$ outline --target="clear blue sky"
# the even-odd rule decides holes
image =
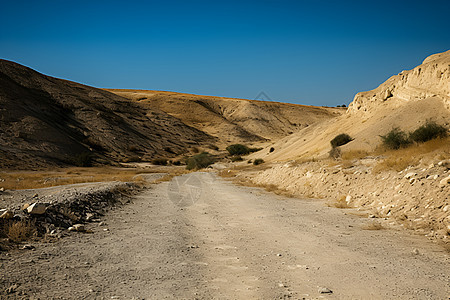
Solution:
[[[46,74],[98,87],[166,90],[199,94],[254,99],[262,90],[273,100],[294,103],[332,106],[351,102],[355,93],[375,88],[389,77],[405,69],[410,69],[421,63],[426,56],[450,49],[450,1],[274,1],[77,1],[2,1],[0,27],[0,57],[18,62]]]

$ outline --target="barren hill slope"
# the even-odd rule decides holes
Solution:
[[[88,154],[94,156],[97,161],[107,163],[122,161],[133,156],[148,158],[161,156],[168,157],[183,153],[192,145],[215,142],[215,138],[186,125],[175,118],[161,111],[147,107],[103,90],[47,76],[10,61],[0,60],[0,168],[26,168],[72,164],[80,156]]]
[[[317,107],[274,102],[227,98],[158,91],[134,90],[116,90],[109,91],[136,101],[151,109],[159,109],[181,120],[186,124],[219,138],[219,145],[225,146],[231,143],[240,143],[274,141],[292,133],[316,123],[331,119],[342,114],[345,110],[338,108]]]
[[[341,147],[343,151],[354,150],[372,150],[381,143],[380,135],[384,135],[394,127],[398,127],[406,131],[411,131],[422,125],[429,119],[450,128],[450,51],[442,53],[433,55],[424,60],[422,64],[411,70],[402,72],[397,75],[393,76],[374,90],[357,94],[345,114],[335,119],[325,121],[301,130],[295,134],[285,138],[272,145],[277,151],[265,155],[264,159],[275,161],[281,161],[300,158],[323,157],[327,155],[331,147],[329,142],[337,135],[341,133],[346,133],[353,137],[353,141]],[[261,156],[258,152],[255,156]]]

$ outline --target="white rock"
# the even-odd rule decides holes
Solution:
[[[329,288],[320,287],[318,290],[319,293],[322,294],[329,294],[333,293],[332,290],[328,289]]]
[[[404,177],[404,178],[409,179],[418,174],[414,173],[415,172],[409,172],[411,173],[407,173]]]
[[[76,224],[74,225],[67,230],[72,231],[76,231],[81,232],[85,231],[85,226],[82,224]]]
[[[345,200],[348,206],[350,204],[352,197],[349,195],[347,195]]]
[[[13,218],[14,214],[12,211],[5,209],[1,209],[0,212],[0,218],[3,219],[9,219]]]
[[[30,244],[27,244],[22,247],[20,248],[23,250],[34,250],[35,248],[34,246]]]
[[[27,207],[27,212],[31,214],[44,214],[46,210],[46,208],[45,204],[39,203],[35,203]]]
[[[410,184],[414,184],[416,180],[415,178],[411,178],[409,181]]]
[[[439,184],[440,187],[444,187],[450,184],[450,175],[440,181]]]

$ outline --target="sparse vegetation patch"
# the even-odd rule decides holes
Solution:
[[[412,143],[411,142],[406,133],[398,128],[399,127],[394,127],[388,134],[381,136],[380,136],[382,140],[384,146],[389,149],[392,149],[396,150],[407,146]]]
[[[260,158],[257,158],[259,159],[255,159],[253,162],[253,165],[259,165],[265,162],[264,161],[264,160]]]
[[[164,166],[168,164],[168,160],[164,158],[156,158],[158,159],[153,159],[152,162],[152,164],[157,165],[162,165]]]
[[[234,144],[229,146],[225,149],[229,152],[230,155],[245,155],[262,150],[262,148],[250,148],[244,145],[240,144]]]
[[[231,159],[232,163],[233,162],[243,161],[243,158],[240,156],[233,156]]]
[[[229,146],[225,149],[229,152],[230,155],[246,155],[250,153],[250,149],[246,146],[241,144],[234,144]]]
[[[204,153],[197,154],[193,156],[188,158],[186,162],[186,169],[190,170],[206,168],[207,167],[215,162],[215,158],[207,152],[202,152]]]
[[[92,164],[92,154],[89,152],[84,152],[74,156],[72,160],[73,164],[78,167],[90,167]]]
[[[329,152],[330,159],[331,158],[336,159],[336,160],[340,158],[341,158],[341,149],[338,147],[333,147]]]
[[[427,121],[426,124],[421,126],[414,131],[410,133],[410,138],[412,141],[420,143],[428,141],[437,138],[442,138],[447,137],[448,133],[447,129],[443,126],[436,123],[432,121]]]
[[[332,148],[335,148],[346,144],[352,141],[353,139],[347,134],[344,133],[337,135],[335,138],[330,141]]]

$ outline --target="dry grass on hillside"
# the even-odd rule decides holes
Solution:
[[[181,175],[186,172],[184,168],[175,168],[171,167],[152,169],[129,168],[96,167],[94,168],[69,168],[52,171],[36,171],[0,172],[0,187],[7,189],[27,189],[42,188],[70,184],[115,181],[130,182],[144,182],[145,180],[141,175],[155,173],[167,173],[171,176]]]
[[[414,166],[420,163],[427,163],[428,161],[443,160],[450,157],[450,137],[442,138],[434,139],[424,143],[414,144],[408,147],[397,150],[391,150],[381,147],[381,146],[374,151],[371,152],[363,150],[358,150],[342,151],[340,159],[324,158],[319,159],[314,157],[310,158],[302,158],[290,162],[290,166],[299,166],[305,163],[321,161],[329,167],[339,165],[345,169],[354,166],[355,161],[371,156],[380,158],[377,164],[372,171],[378,173],[388,170],[400,171],[410,166]]]
[[[387,170],[392,170],[399,171],[403,170],[409,166],[417,165],[421,162],[425,163],[429,160],[442,160],[450,157],[450,138],[449,137],[442,139],[436,139],[420,144],[416,144],[409,147],[397,150],[377,150],[375,154],[385,157],[374,167],[373,172],[378,173]]]

